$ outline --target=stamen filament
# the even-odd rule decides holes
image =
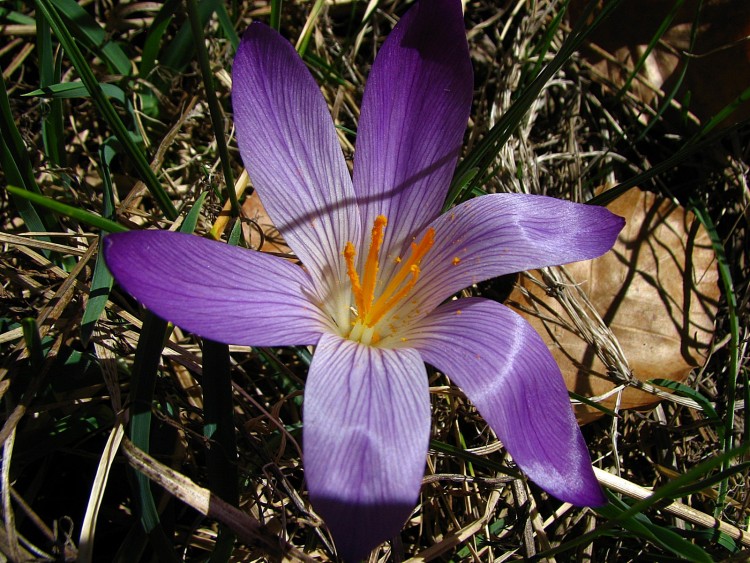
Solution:
[[[378,215],[375,220],[371,233],[371,240],[368,255],[365,263],[362,284],[362,294],[364,307],[360,311],[361,316],[366,316],[370,307],[374,300],[375,287],[377,279],[377,274],[379,270],[379,254],[384,238],[384,230],[387,223],[387,218],[382,215]]]
[[[364,308],[363,292],[358,273],[357,273],[354,260],[356,256],[356,251],[353,243],[349,241],[346,244],[344,251],[344,255],[347,267],[347,274],[351,281],[352,285],[352,292],[354,295],[357,308],[360,315]]]
[[[385,289],[381,294],[378,301],[388,298],[406,279],[411,273],[411,267],[419,264],[424,256],[434,244],[434,228],[429,228],[422,240],[418,243],[411,243],[411,252],[408,260],[402,262],[398,271]]]
[[[409,269],[409,273],[411,278],[397,293],[388,299],[384,301],[383,296],[374,304],[367,317],[365,322],[370,326],[375,324],[390,310],[400,301],[407,296],[410,291],[416,283],[421,270],[418,265],[414,264]]]
[[[398,270],[376,300],[375,294],[379,270],[379,256],[384,239],[384,232],[388,219],[382,215],[377,215],[371,233],[371,239],[367,257],[364,263],[362,278],[358,274],[355,263],[356,251],[353,242],[347,242],[343,253],[346,261],[347,273],[352,285],[352,291],[357,309],[356,313],[358,320],[354,323],[348,338],[372,345],[380,339],[376,326],[384,317],[391,310],[407,297],[419,278],[421,261],[434,244],[435,232],[433,228],[429,228],[422,239],[411,244],[411,251],[407,259],[397,258]]]

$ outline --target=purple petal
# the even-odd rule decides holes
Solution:
[[[363,227],[368,230],[378,214],[386,215],[389,222],[383,249],[399,253],[408,237],[419,231],[438,215],[445,199],[467,123],[472,98],[473,78],[460,0],[434,0],[429,2],[419,2],[402,17],[380,49],[368,78],[363,100],[354,161],[354,187],[363,212]]]
[[[338,281],[347,279],[341,255],[347,241],[359,242],[359,216],[351,181],[327,106],[316,83],[291,44],[272,29],[261,23],[253,23],[245,33],[234,60],[232,99],[238,142],[243,161],[269,215],[288,243],[312,275],[321,283],[335,287]]]
[[[586,446],[573,414],[560,371],[541,338],[526,321],[502,305],[488,300],[472,298],[449,301],[420,322],[407,337],[408,345],[415,347],[426,361],[441,370],[464,391],[522,469],[536,484],[559,499],[580,506],[597,506],[607,502],[594,475]]]
[[[310,281],[303,269],[283,259],[186,234],[163,231],[133,231],[106,236],[104,251],[106,263],[118,283],[129,293],[159,316],[203,337],[225,343],[260,346],[316,344],[326,326],[319,308],[308,299]]]
[[[361,560],[376,546],[397,534],[416,504],[424,471],[430,431],[430,410],[428,385],[424,363],[415,350],[386,350],[367,346],[324,333],[315,353],[305,387],[303,443],[305,474],[313,506],[324,518],[332,533],[339,553],[346,560]]]
[[[434,222],[435,244],[424,260],[421,276],[413,292],[422,298],[422,310],[429,311],[457,291],[484,280],[515,272],[595,258],[610,250],[626,221],[602,207],[580,204],[543,196],[523,194],[492,194],[470,200],[445,213]]]

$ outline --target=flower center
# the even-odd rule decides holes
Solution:
[[[420,273],[420,263],[434,243],[434,228],[429,228],[420,242],[412,242],[408,259],[395,258],[399,266],[386,282],[385,286],[380,292],[376,291],[382,284],[378,277],[380,266],[379,260],[387,219],[384,215],[377,215],[371,233],[371,239],[367,257],[364,264],[361,278],[358,273],[355,264],[356,251],[353,242],[347,242],[344,251],[348,276],[351,282],[354,299],[356,319],[352,322],[353,327],[347,338],[367,344],[375,344],[381,337],[378,330],[379,323],[398,305],[405,299],[416,283]]]

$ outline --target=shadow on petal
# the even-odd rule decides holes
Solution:
[[[333,535],[339,556],[346,561],[356,561],[364,559],[375,548],[383,542],[383,538],[390,538],[396,536],[414,508],[414,503],[397,502],[368,505],[355,504],[333,498],[315,498],[314,503],[316,509],[326,522]]]

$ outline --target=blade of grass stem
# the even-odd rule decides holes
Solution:
[[[7,183],[25,187],[20,191],[36,194],[42,194],[36,182],[32,164],[22,138],[13,118],[4,79],[0,72],[0,162]],[[53,215],[47,212],[39,213],[30,200],[11,194],[13,202],[28,230],[35,232],[54,231],[57,223]],[[39,237],[43,240],[50,241],[49,237]],[[44,252],[45,256],[49,257],[49,252]]]
[[[654,118],[646,125],[637,138],[635,142],[638,143],[645,139],[648,134],[655,125],[660,122],[663,115],[669,107],[671,103],[684,81],[687,71],[690,66],[691,57],[685,57],[678,74],[671,89],[660,105]],[[695,9],[695,16],[691,26],[689,43],[687,52],[694,53],[702,10],[702,0]]]
[[[350,90],[356,88],[353,84],[343,76],[332,66],[328,64],[325,60],[311,52],[306,52],[303,59],[307,62],[311,72],[316,76],[316,80],[320,83],[327,84],[335,84],[343,86]]]
[[[698,136],[695,138],[699,138],[707,134],[731,116],[731,114],[735,112],[739,106],[749,101],[750,101],[750,86],[744,90],[733,100],[723,108],[704,125],[702,126]]]
[[[657,30],[651,38],[645,50],[636,62],[633,69],[623,85],[617,93],[616,98],[620,101],[630,87],[633,81],[640,71],[646,62],[648,57],[661,39],[673,21],[677,13],[684,3],[685,0],[675,0],[672,4],[671,9],[661,22]]]
[[[203,376],[202,384],[204,403],[204,435],[212,442],[207,452],[207,470],[210,490],[223,500],[236,508],[239,504],[239,480],[237,464],[237,445],[233,413],[233,402],[229,346],[205,339],[203,343]],[[220,522],[218,536],[209,560],[213,563],[229,561],[236,537],[229,527]],[[203,191],[179,228],[180,232],[193,233],[202,207],[208,193]]]
[[[14,206],[23,220],[27,229],[32,232],[46,232],[51,229],[48,229],[30,200],[22,196],[27,193],[31,195],[39,195],[20,188],[21,195],[16,194],[9,191]],[[4,138],[0,138],[0,163],[5,174],[7,181],[22,184],[23,180],[18,170],[15,166],[15,160],[8,147],[4,142]],[[46,236],[39,236],[38,238],[47,242],[51,242],[50,238]],[[49,251],[43,250],[44,255],[49,257]]]
[[[79,542],[78,563],[88,563],[92,562],[96,526],[106,487],[112,468],[117,457],[117,452],[124,434],[124,430],[121,424],[117,423],[110,433],[102,453],[92,485],[91,492],[82,524]]]
[[[570,0],[565,0],[559,8],[556,14],[546,29],[542,40],[536,45],[530,56],[536,60],[533,70],[526,76],[537,77],[544,62],[546,55],[549,51],[553,40],[562,22],[567,11]]]
[[[434,439],[430,441],[430,449],[442,453],[454,456],[466,462],[490,471],[502,473],[516,479],[523,478],[520,472],[488,458],[473,453],[461,448]]]
[[[54,6],[67,25],[77,42],[86,46],[100,57],[107,65],[112,72],[128,77],[131,73],[130,59],[118,44],[108,39],[108,34],[103,30],[95,19],[74,0],[55,0]]]
[[[15,124],[11,110],[4,79],[0,72],[0,84],[2,88],[0,92],[0,131],[2,135],[3,142],[7,144],[10,153],[15,161],[15,167],[23,181],[22,185],[27,189],[36,193],[41,193],[36,182],[32,164],[22,138]]]
[[[696,390],[689,386],[674,380],[662,379],[656,379],[647,381],[659,387],[663,387],[672,391],[676,394],[690,398],[700,405],[703,414],[715,429],[721,442],[723,442],[724,431],[723,422],[708,399]]]
[[[173,220],[177,217],[177,212],[168,195],[161,185],[143,153],[135,143],[110,101],[104,94],[90,67],[56,9],[49,0],[35,0],[35,4],[45,17],[90,94],[95,105],[105,121],[107,122],[122,145],[157,204],[167,218]]]
[[[227,345],[203,339],[203,376],[202,383],[204,402],[204,434],[211,442],[207,455],[207,466],[209,489],[219,497],[236,508],[239,504],[238,469],[236,464],[237,454],[237,445],[233,413],[233,400],[229,349]],[[234,543],[235,536],[226,525],[221,524],[217,541],[209,560],[213,563],[229,561]]]
[[[236,31],[229,15],[224,2],[213,0],[215,12],[221,28],[224,34],[229,41],[235,51],[239,45],[240,39]]]
[[[29,317],[22,320],[22,325],[24,341],[29,354],[31,369],[33,373],[38,373],[44,361],[45,355],[43,348],[41,339],[36,321],[36,319]]]
[[[231,203],[233,216],[237,217],[240,213],[239,204],[234,188],[234,180],[231,166],[231,162],[225,137],[223,113],[219,104],[213,81],[203,29],[199,14],[196,0],[186,0],[187,10],[195,42],[195,48],[200,67],[212,122],[226,187],[226,193]]]
[[[193,508],[202,515],[227,523],[247,545],[260,547],[271,561],[288,561],[314,563],[316,560],[289,544],[246,512],[229,505],[205,489],[197,485],[186,476],[168,467],[141,451],[126,439],[123,439],[123,450],[130,465],[142,471],[172,495]]]
[[[729,127],[712,133],[694,143],[687,143],[670,157],[644,171],[608,190],[599,194],[587,202],[588,204],[605,206],[633,187],[645,185],[653,178],[666,171],[674,168],[694,154],[698,153],[717,143],[722,139],[731,135],[746,125],[750,120],[745,120]]]
[[[95,263],[86,304],[81,320],[81,342],[85,348],[87,346],[91,337],[96,323],[101,316],[107,304],[113,284],[113,277],[106,266],[103,253],[103,248],[100,235],[100,242]]]
[[[156,18],[145,40],[139,70],[140,77],[148,79],[151,72],[155,67],[164,34],[167,28],[172,21],[173,15],[170,14],[161,19]]]
[[[51,210],[60,215],[67,216],[80,222],[107,232],[122,232],[130,230],[123,225],[89,212],[38,194],[30,192],[18,187],[9,185],[5,189],[12,195]]]
[[[207,196],[209,192],[202,192],[191,209],[187,214],[181,225],[179,230],[182,232],[193,233],[197,225],[201,210]]]
[[[750,443],[728,451],[720,455],[705,461],[672,480],[665,485],[655,490],[651,496],[634,504],[629,510],[622,514],[620,518],[627,518],[640,513],[656,505],[659,500],[667,498],[671,499],[678,498],[682,489],[689,486],[697,480],[704,474],[718,467],[723,467],[736,457],[744,455],[750,448]]]
[[[146,311],[136,350],[132,372],[131,397],[131,414],[129,431],[131,440],[137,447],[145,452],[150,451],[151,411],[158,369],[168,326],[167,322]],[[160,561],[177,561],[176,557],[160,521],[149,480],[142,472],[135,472],[136,492],[141,523]]]
[[[169,68],[177,72],[183,71],[193,58],[194,43],[195,39],[189,22],[185,22],[180,28],[172,40],[163,50],[159,57],[160,64]],[[214,7],[213,3],[207,0],[203,0],[198,5],[198,10],[201,26],[205,26],[213,13]],[[160,14],[165,11],[168,14],[173,14],[181,9],[179,0],[168,0]]]
[[[569,391],[568,393],[571,398],[587,406],[597,410],[609,416],[616,418],[619,416],[616,412],[612,410],[605,407],[599,403],[592,400],[582,395]]]
[[[726,463],[735,457],[743,456],[750,448],[750,442],[742,446],[707,460],[703,462],[654,491],[650,496],[633,504],[629,508],[614,515],[605,522],[598,524],[596,529],[581,535],[574,539],[539,554],[539,559],[548,558],[552,556],[569,550],[580,545],[586,545],[603,534],[608,533],[617,525],[626,520],[636,517],[652,507],[656,507],[658,502],[665,498],[674,499],[679,497],[682,489],[689,486],[697,480],[704,474]],[[606,517],[607,509],[611,504],[603,508],[594,509],[599,513]]]
[[[151,419],[151,408],[160,357],[167,337],[168,323],[146,311],[136,351],[132,374],[130,437],[133,443],[140,449],[148,454],[150,441]],[[161,526],[150,486],[150,481],[144,474],[137,472],[135,477],[143,527],[153,545],[155,550],[170,561],[177,559],[170,548],[169,554],[161,553],[170,545]],[[181,226],[181,232],[192,232],[206,194],[200,197]]]
[[[106,306],[113,283],[113,278],[105,264],[103,252],[103,233],[99,233],[99,247],[90,285],[88,299],[81,320],[81,341],[86,347],[94,329],[96,323],[101,316]],[[100,147],[99,156],[100,170],[102,179],[103,191],[103,217],[111,221],[115,214],[114,193],[110,170],[110,164],[116,153],[111,143],[105,143]]]
[[[64,167],[64,153],[62,101],[54,99],[46,103],[49,111],[43,112],[44,116],[42,122],[41,133],[46,155],[52,165],[60,168]],[[40,87],[44,88],[61,81],[61,58],[56,61],[53,53],[50,28],[45,19],[38,14],[36,23],[37,33],[37,49],[39,61],[39,71]]]
[[[725,453],[731,451],[734,446],[734,436],[736,393],[736,389],[739,370],[739,321],[737,313],[737,304],[732,275],[722,241],[717,231],[712,219],[702,203],[694,201],[690,207],[708,234],[717,260],[719,275],[727,305],[730,333],[730,340],[728,345],[729,361],[727,368],[726,393],[726,406],[722,447]],[[721,482],[714,516],[718,518],[724,507],[729,484],[727,478]],[[731,457],[722,466],[722,470],[728,469]]]
[[[719,483],[734,475],[741,473],[746,473],[750,468],[750,462],[743,462],[735,465],[727,469],[723,469],[707,478],[698,481],[682,488],[679,492],[680,496],[687,496],[696,493],[701,493],[710,497],[711,493],[715,493],[712,488],[714,484]]]
[[[35,23],[34,19],[27,15],[8,9],[9,8],[0,7],[0,17],[6,19],[9,23],[13,23],[23,25],[34,25]]]
[[[66,82],[50,84],[30,92],[23,94],[24,97],[40,97],[51,98],[55,100],[71,98],[90,98],[91,96],[85,85],[79,81],[74,81],[70,82]],[[105,96],[116,100],[127,106],[127,100],[125,92],[117,85],[105,83],[101,83],[100,87]]]
[[[315,23],[320,15],[321,10],[325,4],[325,0],[316,0],[305,23],[295,47],[300,56],[304,57],[306,51],[310,40]]]
[[[228,244],[234,246],[238,246],[240,241],[241,236],[242,234],[241,223],[238,219],[233,225],[228,238]]]
[[[271,12],[270,19],[269,23],[271,27],[277,31],[281,30],[280,29],[280,24],[282,4],[282,0],[271,0]]]
[[[148,539],[140,522],[136,522],[128,531],[127,535],[120,543],[117,551],[113,558],[112,563],[131,563],[137,561],[139,562],[143,560],[143,556],[148,544]]]
[[[444,206],[444,210],[449,208],[470,190],[484,183],[487,173],[500,150],[520,124],[523,118],[546,84],[559,70],[579,47],[587,36],[620,4],[621,0],[613,0],[603,4],[602,8],[591,23],[585,22],[597,3],[590,2],[583,14],[552,60],[534,79],[497,123],[467,156],[462,161],[457,168]],[[461,189],[459,181],[473,168],[478,172]]]
[[[711,563],[713,559],[702,549],[674,531],[654,523],[642,513],[633,516],[619,521],[622,527],[635,535],[647,540],[665,550],[670,551],[687,561]],[[599,514],[615,520],[630,508],[627,504],[613,495],[609,495],[610,504],[596,510]]]

